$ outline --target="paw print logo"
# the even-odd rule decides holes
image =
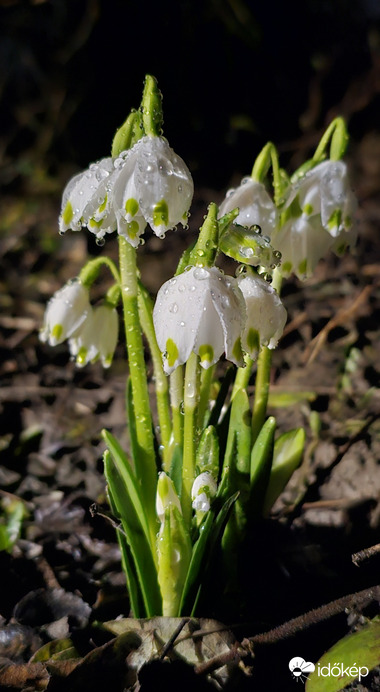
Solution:
[[[300,680],[305,681],[307,677],[307,674],[313,672],[315,669],[315,665],[311,662],[306,662],[303,658],[299,657],[293,657],[289,662],[289,668],[293,677],[297,682]]]

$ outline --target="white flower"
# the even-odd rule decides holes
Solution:
[[[91,308],[88,289],[78,280],[72,280],[55,293],[49,302],[45,311],[44,322],[40,335],[40,339],[44,342],[48,341],[51,346],[57,345],[75,334],[85,320]]]
[[[285,223],[283,227],[275,232],[272,237],[273,246],[281,252],[282,258],[280,269],[282,276],[287,277],[294,273],[302,280],[309,278],[313,273],[318,262],[323,257],[332,249],[334,249],[334,240],[328,231],[322,227],[320,217],[317,215],[309,217],[304,213],[300,217],[290,219]],[[348,241],[348,233],[344,233],[347,238]]]
[[[217,490],[217,484],[213,476],[208,472],[203,472],[195,478],[191,492],[192,506],[195,511],[200,511],[205,512],[210,510],[210,502],[213,497],[215,497]]]
[[[106,305],[100,305],[90,310],[85,321],[69,341],[70,351],[72,356],[76,357],[76,364],[80,367],[84,367],[87,363],[94,362],[100,358],[104,368],[110,367],[117,342],[118,332],[118,317],[116,309]]]
[[[277,227],[278,221],[278,212],[273,202],[262,183],[255,181],[249,177],[245,177],[238,188],[228,191],[225,199],[220,206],[219,211],[219,217],[220,217],[238,207],[240,212],[234,221],[243,226],[249,227],[255,225],[259,225],[265,235],[270,235],[273,230]]]
[[[291,187],[285,206],[287,208],[288,218],[283,227],[274,231],[271,237],[271,243],[282,254],[281,273],[286,277],[294,272],[302,281],[312,275],[319,260],[331,250],[341,256],[347,247],[351,248],[356,243],[357,231],[353,224],[353,219],[356,208],[356,200],[349,186],[346,163],[339,161],[325,161],[309,171]]]
[[[165,517],[165,509],[170,505],[175,505],[182,515],[182,511],[180,501],[174,486],[173,482],[165,472],[161,472],[158,477],[156,500],[156,514],[160,521],[163,522]]]
[[[193,182],[189,171],[182,159],[172,150],[165,138],[144,136],[131,149],[123,152],[115,159],[105,158],[91,165],[88,170],[76,176],[69,182],[64,191],[59,226],[61,234],[69,229],[78,230],[85,225],[101,239],[106,233],[116,230],[133,245],[137,246],[147,223],[157,235],[163,237],[166,231],[175,227],[178,223],[187,224],[187,217],[193,194]]]
[[[186,362],[192,351],[200,356],[201,364],[205,369],[215,364],[224,351],[227,358],[238,365],[243,364],[240,343],[240,337],[245,319],[245,307],[243,297],[237,286],[236,279],[224,275],[217,267],[193,267],[171,279],[162,286],[158,292],[153,314],[153,318],[158,345],[164,355],[164,370],[169,375],[177,366]]]
[[[291,188],[285,208],[297,197],[302,213],[309,217],[319,215],[323,227],[334,239],[340,234],[351,229],[354,214],[356,210],[356,200],[350,186],[345,162],[328,160],[317,165],[298,180]]]
[[[275,348],[282,334],[287,318],[287,313],[276,290],[260,277],[256,277],[246,274],[237,278],[238,285],[244,297],[247,316],[241,341],[242,347],[252,358],[256,358],[260,348],[264,345],[271,349]]]
[[[116,228],[116,218],[112,208],[110,192],[110,182],[115,171],[113,159],[108,157],[90,165],[88,169],[72,178],[67,185],[63,193],[61,213],[59,219],[59,229],[61,234],[70,229],[77,232],[87,225],[89,229],[99,237],[103,237],[106,232],[113,232]]]
[[[189,170],[183,161],[170,147],[166,139],[162,137],[152,137],[146,136],[139,140],[131,150],[124,165],[121,169],[114,188],[114,204],[118,220],[123,225],[119,226],[119,233],[125,234],[128,239],[133,240],[136,233],[148,223],[156,235],[163,236],[166,231],[175,227],[178,223],[187,224],[187,215],[193,195],[193,183]],[[131,223],[133,230],[131,238]]]

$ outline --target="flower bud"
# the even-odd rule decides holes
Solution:
[[[215,497],[217,490],[217,484],[213,476],[208,472],[203,472],[195,478],[191,491],[192,505],[194,510],[204,512],[209,511],[211,500]]]

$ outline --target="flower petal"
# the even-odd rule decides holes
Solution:
[[[278,226],[278,212],[271,198],[267,192],[263,184],[246,177],[242,181],[239,187],[228,192],[225,199],[220,206],[218,218],[238,207],[239,213],[235,220],[236,223],[249,227],[256,224],[260,226],[264,234],[270,236],[272,231]]]

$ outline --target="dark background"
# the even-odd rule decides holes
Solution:
[[[197,184],[222,190],[229,184],[233,173],[248,174],[257,152],[270,138],[280,147],[285,164],[295,165],[306,149],[315,144],[324,127],[336,114],[346,115],[353,140],[360,139],[364,131],[380,129],[380,3],[376,0],[265,0],[188,0],[152,2],[141,0],[0,0],[0,150],[2,157],[1,182],[8,186],[23,183],[31,176],[55,176],[67,162],[76,168],[84,167],[92,160],[108,154],[113,134],[133,106],[138,107],[145,73],[155,74],[164,96],[165,134],[173,148],[187,161]]]

